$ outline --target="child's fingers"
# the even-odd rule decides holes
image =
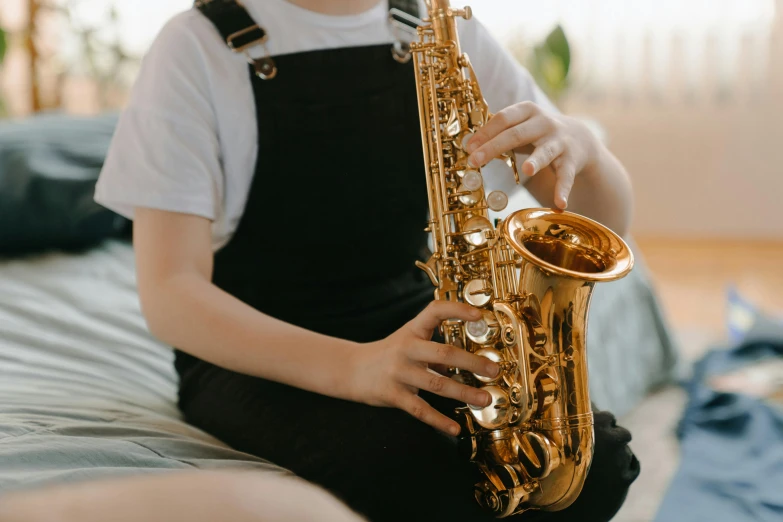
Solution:
[[[468,160],[469,166],[480,167],[507,152],[536,142],[548,134],[551,129],[550,121],[543,117],[534,117],[519,124],[506,129],[482,145],[471,154]]]
[[[420,368],[416,368],[406,375],[406,383],[420,390],[424,390],[444,397],[453,399],[480,408],[485,407],[491,404],[492,397],[488,392],[456,381],[433,371]]]
[[[576,168],[574,162],[569,157],[564,155],[558,158],[554,163],[556,177],[555,196],[555,205],[562,210],[567,209],[568,198],[573,187],[576,174]]]
[[[565,145],[563,141],[559,139],[552,139],[536,147],[528,159],[522,164],[522,172],[528,176],[533,176],[552,163],[556,159],[562,155],[565,151]]]
[[[428,341],[421,341],[410,346],[408,353],[409,358],[415,361],[430,364],[439,364],[461,369],[476,374],[492,378],[496,377],[501,369],[497,363],[487,358],[450,345]]]
[[[419,420],[445,433],[456,436],[460,431],[460,425],[439,412],[419,396],[408,391],[401,396],[397,406]]]
[[[468,321],[476,320],[481,317],[481,312],[475,308],[465,303],[446,301],[433,301],[416,317],[409,322],[408,325],[416,335],[422,339],[427,339],[431,338],[432,333],[444,320],[452,318],[460,319]]]
[[[532,102],[522,102],[506,108],[496,114],[485,124],[478,130],[466,144],[468,153],[471,153],[496,136],[505,130],[521,123],[540,113],[540,108]]]

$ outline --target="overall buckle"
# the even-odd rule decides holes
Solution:
[[[277,73],[277,68],[275,63],[271,56],[267,47],[268,36],[265,30],[257,24],[251,26],[231,34],[227,37],[226,42],[228,46],[233,52],[244,54],[248,62],[254,67],[256,76],[264,80],[273,79]],[[262,46],[264,50],[264,56],[260,58],[253,58],[248,51],[258,45]]]
[[[417,36],[417,28],[423,24],[422,20],[406,12],[396,8],[392,8],[389,12],[389,22],[395,37],[391,52],[395,60],[400,63],[406,63],[411,60],[410,38],[405,39],[404,33],[413,38]]]

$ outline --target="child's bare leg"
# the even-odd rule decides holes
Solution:
[[[174,472],[60,486],[0,496],[0,522],[211,522],[217,520],[229,522],[306,521],[316,520],[328,522],[361,522],[362,519],[326,492],[299,479],[277,474],[265,474],[249,472],[205,472]]]

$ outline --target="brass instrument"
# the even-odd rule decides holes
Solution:
[[[483,311],[483,319],[476,322],[446,320],[440,328],[447,343],[498,362],[503,370],[497,378],[491,379],[451,369],[452,378],[487,390],[494,400],[484,409],[467,405],[455,411],[462,428],[461,442],[470,458],[480,469],[484,479],[474,486],[477,501],[500,518],[532,509],[555,511],[567,508],[580,494],[593,457],[593,417],[589,395],[585,340],[589,304],[594,283],[620,279],[633,268],[633,255],[620,236],[596,222],[570,212],[539,208],[516,211],[501,221],[491,220],[489,211],[503,211],[509,198],[501,192],[484,193],[482,172],[467,165],[468,154],[463,150],[465,140],[491,117],[468,56],[460,52],[456,18],[471,19],[471,8],[453,9],[448,0],[427,0],[428,17],[418,29],[418,41],[411,43],[417,86],[430,215],[427,231],[432,235],[433,254],[426,263],[417,262],[436,286],[435,299],[467,302]],[[519,182],[514,152],[503,156]]]

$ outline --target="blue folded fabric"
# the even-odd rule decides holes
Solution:
[[[94,117],[79,117],[56,113],[50,113],[0,123],[0,255],[6,256],[33,253],[53,249],[83,249],[94,245],[106,238],[121,235],[129,225],[126,220],[97,204],[93,199],[95,186],[117,122],[117,115],[111,114]]]
[[[741,343],[731,348],[713,351],[696,365],[693,378],[688,387],[689,401],[678,429],[678,435],[681,440],[681,463],[660,508],[655,522],[742,522],[746,521],[783,522],[783,405],[780,394],[783,364],[783,326],[769,319],[758,317],[756,321]],[[778,397],[763,392],[765,378],[768,383],[778,381]]]

